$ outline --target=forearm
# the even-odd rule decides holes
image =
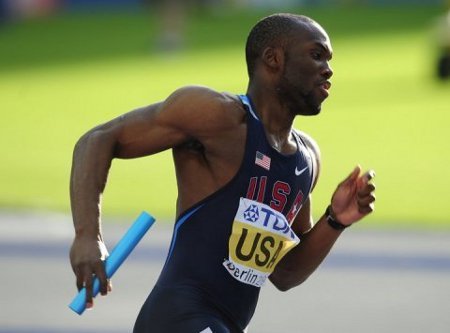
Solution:
[[[114,145],[105,133],[100,130],[94,130],[84,135],[77,143],[74,150],[73,157],[70,184],[70,192],[71,206],[76,236],[85,235],[97,237],[101,234],[100,226],[101,204],[101,196],[105,186],[114,151]]]
[[[361,175],[361,169],[358,165],[348,176],[345,180],[340,183],[332,196],[330,208],[327,213],[328,217],[324,214],[315,226],[303,236],[300,244],[287,254],[280,262],[271,276],[271,280],[278,289],[282,290],[287,290],[305,281],[323,261],[342,232],[342,228],[347,227],[357,222],[373,211],[375,199],[375,185],[371,182],[374,175],[373,169]],[[301,220],[306,220],[310,214],[310,201],[308,200],[300,212],[299,216]]]
[[[328,254],[342,232],[333,228],[328,224],[325,216],[322,216],[312,229],[301,238],[301,242],[280,261],[275,270],[269,278],[277,288],[284,291],[294,287],[304,282],[319,266]]]

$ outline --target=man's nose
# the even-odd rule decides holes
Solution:
[[[327,64],[323,70],[322,75],[327,79],[331,78],[333,74],[333,71],[331,67]]]

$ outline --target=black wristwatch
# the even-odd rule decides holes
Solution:
[[[334,212],[333,214],[331,205],[329,205],[326,210],[325,215],[328,223],[333,229],[338,230],[343,230],[348,227],[349,227],[349,225],[345,225],[338,221],[335,217]]]

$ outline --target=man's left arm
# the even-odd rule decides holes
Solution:
[[[375,188],[372,179],[374,175],[372,170],[361,175],[361,169],[358,165],[347,178],[339,184],[332,197],[330,205],[328,210],[311,229],[301,236],[301,242],[280,261],[270,277],[271,282],[280,290],[285,291],[302,283],[314,272],[328,254],[344,228],[360,220],[373,211],[375,198],[374,192]],[[294,228],[298,230],[307,230],[311,224],[311,203],[309,197],[294,222]]]

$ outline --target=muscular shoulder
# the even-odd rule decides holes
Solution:
[[[235,125],[240,122],[245,114],[241,104],[236,96],[226,93],[222,93],[203,86],[187,86],[177,90],[164,101],[163,106],[169,112],[175,113],[178,120],[182,121],[182,125],[195,131],[207,131],[211,130],[216,131]]]
[[[319,176],[321,164],[321,155],[319,146],[317,143],[311,136],[304,132],[300,131],[296,129],[296,133],[300,136],[307,147],[312,154],[314,158],[313,161],[315,167],[314,168],[314,173],[313,178],[314,176],[313,189],[316,184]]]

